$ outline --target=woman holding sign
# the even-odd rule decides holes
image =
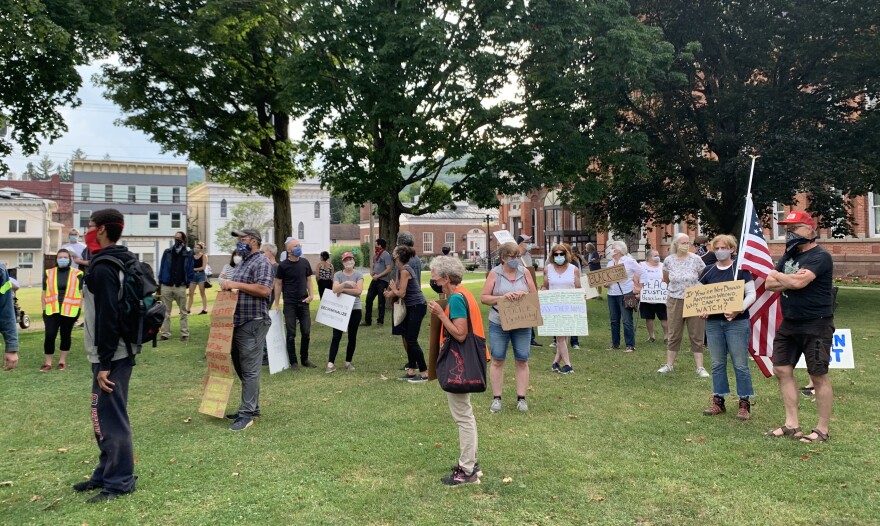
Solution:
[[[750,420],[750,398],[755,397],[749,367],[749,357],[748,353],[750,334],[749,308],[756,299],[755,285],[749,271],[740,269],[737,277],[733,255],[737,249],[737,240],[731,235],[719,235],[714,238],[710,244],[717,259],[716,264],[706,267],[699,281],[705,285],[740,280],[745,280],[745,292],[742,311],[717,314],[703,314],[711,362],[713,389],[713,397],[710,405],[703,413],[707,416],[714,416],[725,412],[725,398],[730,392],[727,371],[727,357],[729,356],[733,365],[739,402],[738,412],[736,418],[740,420]]]
[[[339,296],[345,294],[355,297],[352,313],[348,325],[348,339],[345,362],[345,369],[349,371],[354,370],[352,361],[356,346],[358,328],[362,317],[362,306],[360,297],[363,291],[363,274],[355,270],[355,259],[352,252],[344,252],[341,258],[344,269],[335,273],[331,291]],[[343,332],[334,328],[330,346],[328,362],[326,372],[331,373],[335,372],[335,361]]]
[[[648,250],[646,261],[641,263],[642,269],[639,279],[641,285],[642,295],[639,307],[640,317],[645,320],[650,343],[655,341],[655,331],[654,318],[658,319],[662,327],[664,344],[668,344],[668,334],[667,315],[665,301],[665,294],[666,286],[663,282],[663,269],[659,252],[655,249]]]
[[[515,302],[527,294],[536,292],[536,287],[530,274],[521,263],[518,245],[514,242],[506,242],[497,250],[502,263],[491,270],[484,285],[481,296],[481,303],[492,306],[489,315],[489,343],[492,359],[489,373],[493,395],[490,411],[494,414],[502,409],[502,392],[504,376],[504,364],[506,359],[508,343],[512,344],[515,361],[515,379],[517,395],[517,410],[524,412],[528,411],[528,405],[526,401],[526,393],[529,383],[529,367],[528,362],[530,355],[531,328],[504,330],[497,304],[503,299]]]
[[[627,279],[612,284],[607,287],[607,294],[611,328],[612,343],[608,350],[618,350],[620,345],[620,325],[622,319],[624,339],[626,347],[624,352],[635,352],[635,327],[633,321],[633,309],[626,308],[624,301],[625,295],[632,294],[639,295],[641,290],[640,275],[641,268],[637,261],[629,255],[627,246],[625,242],[619,240],[610,242],[607,251],[608,260],[607,267],[623,265],[626,271]]]
[[[571,262],[571,255],[566,245],[562,244],[557,244],[552,247],[551,254],[551,262],[546,266],[544,274],[543,290],[554,290],[580,288],[580,274]],[[568,347],[568,336],[556,336],[556,353],[552,367],[552,371],[564,374],[570,374],[574,372],[569,356]]]

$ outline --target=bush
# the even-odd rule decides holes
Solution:
[[[364,255],[363,251],[360,247],[344,246],[332,247],[330,251],[331,257],[330,261],[336,271],[343,269],[341,258],[342,254],[351,251],[355,257],[355,263],[356,267],[362,267],[370,265],[368,258],[365,265],[364,260]]]

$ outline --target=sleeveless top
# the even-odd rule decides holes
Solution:
[[[193,258],[194,266],[195,268],[202,267],[203,265],[204,255],[200,256],[195,256],[194,254]],[[196,271],[199,272],[204,272],[204,268],[200,271]]]
[[[545,268],[545,279],[548,280],[550,290],[565,289],[571,289],[575,287],[575,271],[576,267],[570,263],[567,266],[565,271],[560,275],[557,271],[555,265],[551,264]]]
[[[332,273],[332,268],[330,267],[319,266],[319,270],[317,280],[331,280],[332,278],[331,271]]]
[[[407,282],[407,287],[403,301],[406,306],[418,305],[427,303],[422,291],[414,270],[407,264],[402,268],[410,274],[410,278]]]
[[[503,273],[503,264],[493,268],[492,272],[496,274],[495,278],[495,282],[492,294],[494,296],[501,296],[509,292],[523,291],[529,292],[525,268],[521,265],[517,267],[514,280],[511,282],[509,278]],[[499,325],[501,324],[500,316],[495,305],[489,310],[489,321]]]

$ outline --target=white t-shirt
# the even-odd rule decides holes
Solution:
[[[67,250],[71,253],[71,256],[75,256],[78,258],[82,258],[83,253],[86,248],[85,244],[81,242],[74,243],[68,243],[64,244],[61,248]],[[75,262],[73,257],[71,257],[70,266],[71,268],[78,269],[78,266]]]
[[[608,296],[620,296],[634,291],[633,275],[641,273],[641,267],[637,261],[629,255],[625,255],[621,257],[618,263],[612,258],[608,260],[606,267],[611,267],[620,264],[624,265],[627,275],[627,279],[607,286]]]

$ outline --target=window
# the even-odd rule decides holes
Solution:
[[[105,185],[104,192],[104,197],[105,202],[113,202],[113,185]]]
[[[449,247],[451,252],[455,252],[455,232],[445,232],[444,246]]]
[[[19,269],[30,269],[34,268],[34,252],[18,252],[18,258],[17,265]]]
[[[297,236],[300,241],[304,240],[304,236],[305,230],[303,221],[298,224],[298,236]]]
[[[136,203],[137,200],[136,195],[136,186],[128,186],[128,202],[131,203]]]
[[[370,240],[369,235],[365,235],[364,237],[364,241],[365,243],[369,243]]]
[[[79,230],[86,230],[88,227],[89,221],[91,214],[91,210],[81,210],[79,213]]]
[[[423,244],[422,253],[433,253],[434,249],[433,232],[423,232]]]
[[[538,214],[536,208],[532,208],[531,213],[531,231],[533,235],[533,242],[537,242],[537,233],[539,232],[538,227]]]
[[[223,198],[220,203],[220,217],[222,218],[226,218],[227,216],[227,201]]]
[[[148,227],[151,229],[159,229],[159,212],[149,212],[148,217],[149,215],[149,220]]]
[[[181,213],[179,212],[172,212],[171,215],[171,228],[180,229],[181,227]]]
[[[577,230],[577,215],[573,212],[570,213],[571,223],[571,230]]]
[[[9,233],[22,233],[26,232],[26,220],[9,220]]]
[[[562,221],[562,211],[559,209],[554,209],[553,214],[554,230],[558,231],[564,229]]]
[[[772,239],[785,239],[785,225],[779,225],[777,221],[784,220],[787,214],[783,204],[774,201],[772,205],[773,206],[772,217]]]
[[[150,187],[150,202],[153,203],[157,203],[159,202],[158,193],[158,187],[152,186],[154,187]]]
[[[868,195],[869,223],[869,228],[868,233],[870,237],[880,237],[880,193],[869,192]]]
[[[319,201],[315,201],[314,206],[314,218],[320,218],[320,205]]]
[[[90,188],[88,184],[82,184],[81,191],[82,202],[83,201],[89,201],[90,199]]]
[[[175,204],[179,204],[181,201],[181,190],[179,187],[176,187],[172,188],[172,203]]]

